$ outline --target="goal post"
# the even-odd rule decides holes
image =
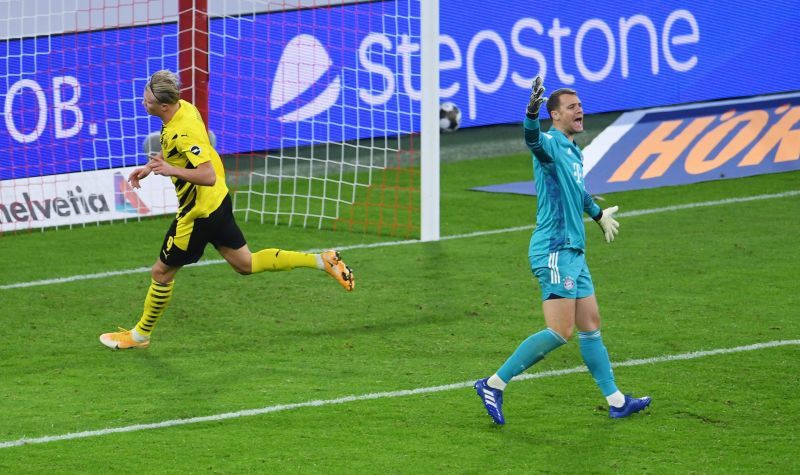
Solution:
[[[440,239],[440,155],[439,124],[439,0],[425,0],[421,5],[421,78],[422,82],[421,157],[421,190],[420,197],[421,221],[420,240],[425,241],[435,241]]]
[[[210,75],[209,66],[209,29],[208,0],[178,0],[178,44],[179,52],[178,59],[179,77],[182,85],[181,98],[194,104],[207,124],[208,120],[209,82]]]
[[[215,58],[213,44],[211,50],[211,95],[238,93],[250,96],[245,108],[230,109],[231,100],[219,105],[224,108],[222,125],[211,119],[210,129],[215,132],[226,155],[234,192],[234,208],[250,221],[415,238],[433,239],[438,238],[438,211],[438,177],[426,173],[438,169],[438,126],[427,120],[434,133],[426,133],[423,118],[435,119],[438,109],[438,65],[423,67],[423,47],[430,58],[438,54],[438,37],[426,45],[422,37],[438,30],[438,22],[422,29],[421,19],[439,3],[416,0],[361,1],[299,0],[282,2],[283,11],[274,11],[256,20],[249,42],[230,45],[224,58]],[[249,54],[248,49],[264,52],[245,67],[233,67],[231,62]],[[433,154],[421,154],[420,144],[427,145]],[[219,71],[245,72],[229,78]],[[242,132],[241,123],[246,122],[248,132]],[[240,127],[229,126],[237,119]]]

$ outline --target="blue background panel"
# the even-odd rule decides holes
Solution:
[[[567,86],[578,90],[587,114],[800,90],[800,11],[794,1],[737,0],[725,3],[707,2],[604,0],[580,3],[557,1],[533,4],[526,0],[505,0],[501,5],[475,0],[441,1],[442,99],[454,102],[463,110],[463,127],[520,122],[528,96],[530,79],[543,73],[548,91]],[[220,153],[238,153],[376,136],[395,135],[419,130],[419,24],[405,2],[389,1],[258,15],[245,19],[212,19],[209,127],[216,132]],[[160,130],[158,120],[147,117],[139,102],[148,76],[160,68],[177,69],[177,24],[165,24],[0,42],[0,98],[5,120],[0,121],[0,180],[134,165],[144,161],[140,146],[148,133]],[[59,90],[63,105],[61,129],[71,133],[57,138],[54,81],[58,78],[76,78],[79,87],[64,83]],[[285,73],[292,57],[289,45],[296,47],[294,60],[312,64],[313,75],[306,66],[292,80],[304,82],[303,87],[291,86]],[[295,122],[291,118],[310,108],[316,112]],[[12,129],[30,137],[25,143],[12,136]]]

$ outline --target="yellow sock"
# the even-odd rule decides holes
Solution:
[[[135,332],[144,337],[149,337],[153,330],[160,316],[162,315],[168,304],[172,295],[174,281],[164,284],[152,280],[145,299],[143,313],[135,328]]]
[[[313,268],[318,268],[318,255],[312,254],[269,248],[252,254],[251,268],[251,272],[255,274],[266,271],[280,271],[289,270],[300,267]]]

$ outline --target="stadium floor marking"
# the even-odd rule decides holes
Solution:
[[[800,195],[800,190],[795,190],[779,193],[758,195],[701,202],[617,213],[616,217],[632,217],[704,207],[718,206],[753,201],[782,198]],[[24,282],[0,285],[0,290],[6,290],[65,283],[140,273],[151,272],[151,267],[139,267],[139,268],[90,274],[86,274]],[[515,227],[446,236],[440,237],[441,241],[484,236],[533,229],[533,224]],[[337,247],[338,250],[345,250],[362,249],[424,243],[419,240],[404,240]],[[213,259],[199,262],[190,266],[204,266],[225,263],[223,259]],[[311,249],[303,252],[319,252],[324,249]],[[587,217],[584,221],[591,221]]]
[[[346,396],[340,398],[270,406],[206,416],[169,420],[160,422],[70,433],[59,435],[20,439],[0,442],[0,449],[28,445],[103,436],[119,433],[133,432],[208,422],[213,422],[285,411],[308,407],[317,407],[376,399],[391,398],[446,391],[471,387],[474,381],[468,381],[452,384],[395,391]],[[800,345],[800,340],[778,340],[736,347],[698,351],[673,355],[629,360],[613,364],[615,368],[694,359],[709,356],[737,353],[791,345]],[[515,381],[535,379],[573,374],[587,371],[586,366],[581,366],[560,370],[545,371],[536,373],[527,373],[514,378]]]

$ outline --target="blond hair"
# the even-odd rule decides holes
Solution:
[[[180,82],[178,76],[169,70],[161,70],[154,73],[150,79],[146,87],[150,89],[151,92],[159,103],[168,104],[176,104],[180,98]]]

